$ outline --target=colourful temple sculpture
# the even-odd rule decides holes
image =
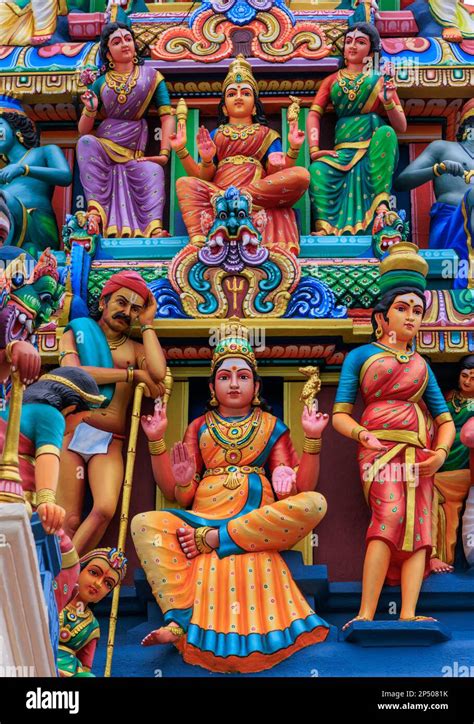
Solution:
[[[232,675],[321,676],[439,676],[447,660],[460,661],[474,643],[474,451],[474,5],[466,0],[214,0],[154,3],[143,0],[26,0],[0,3],[0,521],[19,548],[14,562],[0,544],[0,609],[22,602],[23,619],[0,613],[0,632],[12,667],[24,661],[42,675],[69,677]]]

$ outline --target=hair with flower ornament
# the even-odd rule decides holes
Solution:
[[[104,547],[94,549],[80,558],[81,571],[90,560],[101,559],[105,561],[111,568],[119,574],[119,583],[123,582],[127,571],[127,559],[123,553],[116,548]]]

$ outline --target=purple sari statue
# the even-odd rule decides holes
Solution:
[[[107,82],[108,73],[94,81],[92,89],[100,99],[107,116],[98,128],[96,136],[86,135],[79,139],[77,152],[81,181],[85,191],[89,211],[93,211],[100,216],[104,236],[129,237],[152,236],[157,229],[161,229],[164,203],[164,172],[162,166],[150,161],[137,161],[144,155],[148,134],[147,124],[143,117],[150,102],[154,97],[160,115],[170,114],[170,103],[165,83],[160,73],[151,67],[135,66],[136,83],[123,104],[119,102],[120,95]]]
[[[89,231],[102,231],[104,236],[127,237],[163,236],[162,221],[165,197],[163,168],[169,157],[169,135],[174,125],[168,91],[162,75],[154,68],[141,65],[132,31],[120,23],[114,23],[104,27],[101,38],[101,54],[105,61],[106,72],[97,77],[81,98],[85,104],[79,124],[80,137],[77,149],[80,176],[88,204]],[[160,155],[151,160],[144,156],[148,135],[147,123],[144,117],[151,102],[157,107],[163,129]],[[106,117],[97,128],[95,136],[91,134],[99,107],[105,112]]]

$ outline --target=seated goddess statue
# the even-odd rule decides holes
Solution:
[[[86,195],[90,233],[100,233],[108,237],[150,237],[166,235],[162,228],[163,211],[165,200],[165,182],[163,169],[169,158],[169,135],[174,126],[168,91],[163,76],[154,68],[143,65],[132,30],[123,22],[108,23],[101,32],[100,53],[105,69],[81,97],[85,105],[79,124],[80,137],[77,148],[80,177]],[[145,116],[151,103],[157,106],[162,126],[161,148],[159,155],[151,159],[144,156],[148,135],[148,130]],[[107,116],[100,124],[95,135],[90,135],[100,106]]]
[[[206,239],[201,223],[204,211],[212,215],[211,197],[233,185],[251,195],[254,213],[264,209],[266,217],[263,233],[263,244],[268,247],[283,248],[295,254],[299,253],[299,236],[295,214],[291,208],[305,192],[309,184],[309,175],[306,169],[294,166],[305,137],[304,132],[297,129],[297,120],[291,123],[288,137],[290,149],[283,155],[279,134],[269,127],[262,104],[258,97],[258,86],[249,63],[240,54],[231,64],[223,84],[222,97],[218,109],[218,127],[211,132],[201,126],[196,139],[201,163],[196,163],[186,149],[186,130],[184,122],[179,122],[177,132],[171,136],[171,145],[181,160],[188,176],[179,178],[175,190],[192,245],[202,246]]]

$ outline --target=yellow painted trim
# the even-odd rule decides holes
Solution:
[[[388,356],[389,353],[383,352],[379,353],[375,353],[364,362],[360,370],[359,375],[359,379],[362,386],[363,378],[367,371],[373,362],[384,357]]]
[[[375,435],[379,439],[394,442],[399,442],[417,447],[422,447],[424,444],[417,433],[409,430],[393,430],[383,429],[381,430],[370,430],[371,433]]]
[[[421,388],[413,396],[409,398],[409,401],[417,403],[418,402],[419,402],[423,395],[425,391],[428,384],[429,378],[428,370],[425,364],[425,379]]]
[[[151,100],[159,84],[164,78],[162,74],[158,71],[156,71],[154,82],[140,108],[137,114],[137,120],[141,119],[146,111]],[[171,107],[167,106],[165,107],[169,109]],[[169,114],[170,110],[167,111]],[[160,113],[158,108],[158,113]]]
[[[135,160],[144,156],[143,150],[134,152],[129,149],[114,142],[108,139],[102,138],[97,138],[104,150],[111,159],[112,160],[118,163],[125,163],[131,160]]]
[[[333,414],[342,413],[351,414],[353,409],[353,404],[351,403],[335,403],[333,407]]]
[[[414,531],[416,490],[415,479],[408,478],[408,474],[406,472],[406,509],[405,534],[402,549],[404,551],[413,551],[414,547]],[[414,466],[416,458],[415,447],[407,447],[405,451],[405,471],[409,471],[414,470]]]
[[[451,413],[447,412],[443,413],[442,413],[435,418],[434,417],[434,422],[439,426],[444,423],[449,422],[453,422],[453,419]]]
[[[379,458],[375,459],[370,468],[370,472],[365,473],[362,480],[365,499],[368,504],[369,501],[369,496],[371,485],[373,484],[375,477],[384,466],[403,449],[405,443],[399,443],[389,450]]]
[[[47,454],[52,454],[60,458],[60,449],[54,445],[50,444],[46,444],[41,446],[36,450],[35,455],[36,460],[40,455]]]

